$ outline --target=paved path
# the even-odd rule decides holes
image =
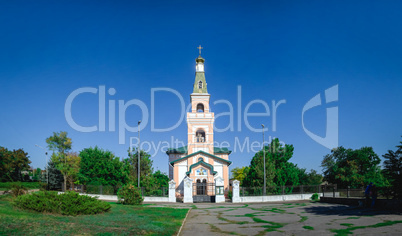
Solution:
[[[192,236],[203,235],[225,235],[229,234],[242,235],[328,235],[352,233],[356,235],[378,235],[376,234],[398,235],[402,235],[402,214],[397,212],[383,211],[331,204],[303,202],[291,202],[293,203],[239,204],[215,204],[173,205],[173,207],[182,207],[186,206],[192,208],[182,228],[180,235],[188,235]]]

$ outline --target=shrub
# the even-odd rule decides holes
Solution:
[[[314,193],[311,197],[311,200],[316,201],[318,201],[319,197],[318,193]]]
[[[11,185],[11,189],[10,192],[13,197],[17,197],[23,195],[27,193],[27,188],[20,183],[22,182],[16,182]]]
[[[138,188],[131,184],[126,184],[126,185],[120,188],[117,193],[119,200],[118,202],[123,204],[130,205],[140,205],[143,201],[140,190]]]
[[[100,201],[101,200],[84,195],[79,195],[78,193],[71,191],[62,194],[58,194],[57,192],[44,191],[34,192],[35,193],[23,195],[16,198],[13,203],[16,207],[27,210],[32,210],[37,212],[50,213],[75,216],[85,214],[95,214],[104,212],[108,211],[111,207],[109,203]]]
[[[233,195],[232,191],[229,190],[228,192],[228,196],[232,201],[232,197]]]
[[[43,191],[47,190],[48,186],[48,184],[43,182],[40,182],[40,190]]]
[[[40,187],[40,183],[38,182],[0,182],[0,189],[11,189],[15,183],[17,183],[27,188],[28,189],[39,189]]]

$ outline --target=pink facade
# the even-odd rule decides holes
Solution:
[[[183,181],[185,177],[191,178],[194,183],[215,183],[215,179],[219,177],[223,178],[225,191],[228,191],[229,183],[229,171],[228,167],[231,163],[229,160],[230,151],[225,148],[220,148],[214,147],[214,133],[213,129],[214,125],[214,113],[210,111],[210,95],[207,93],[203,62],[205,61],[200,55],[196,60],[197,63],[196,68],[197,68],[194,85],[193,93],[190,95],[192,108],[187,114],[187,126],[188,144],[186,147],[172,148],[167,151],[169,158],[169,178],[176,182],[176,192],[178,195],[183,193]],[[215,190],[207,191],[208,194],[213,194]],[[194,194],[198,194],[195,189]]]

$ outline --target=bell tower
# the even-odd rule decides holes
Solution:
[[[213,135],[214,113],[210,112],[210,105],[209,107],[210,96],[207,91],[207,85],[205,77],[204,65],[205,59],[201,57],[201,49],[202,49],[201,45],[198,47],[199,51],[199,55],[196,59],[196,65],[195,80],[193,88],[193,92],[190,96],[191,105],[192,107],[191,112],[187,112],[188,136],[188,154],[190,154],[201,150],[202,151],[213,154],[214,152],[213,139]]]

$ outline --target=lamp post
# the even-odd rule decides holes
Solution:
[[[34,145],[44,150],[45,152],[46,158],[46,162],[45,166],[47,178],[47,190],[49,190],[49,179],[48,164],[48,153],[46,149],[36,144]]]
[[[142,120],[138,121],[138,151],[137,149],[138,153],[138,187],[140,190],[140,127],[141,121]]]
[[[263,194],[265,197],[266,193],[266,162],[264,142],[265,142],[264,130],[264,126],[265,125],[261,124],[262,128],[263,140],[262,146],[263,150],[263,158],[264,174],[264,179],[263,183],[264,181]]]

